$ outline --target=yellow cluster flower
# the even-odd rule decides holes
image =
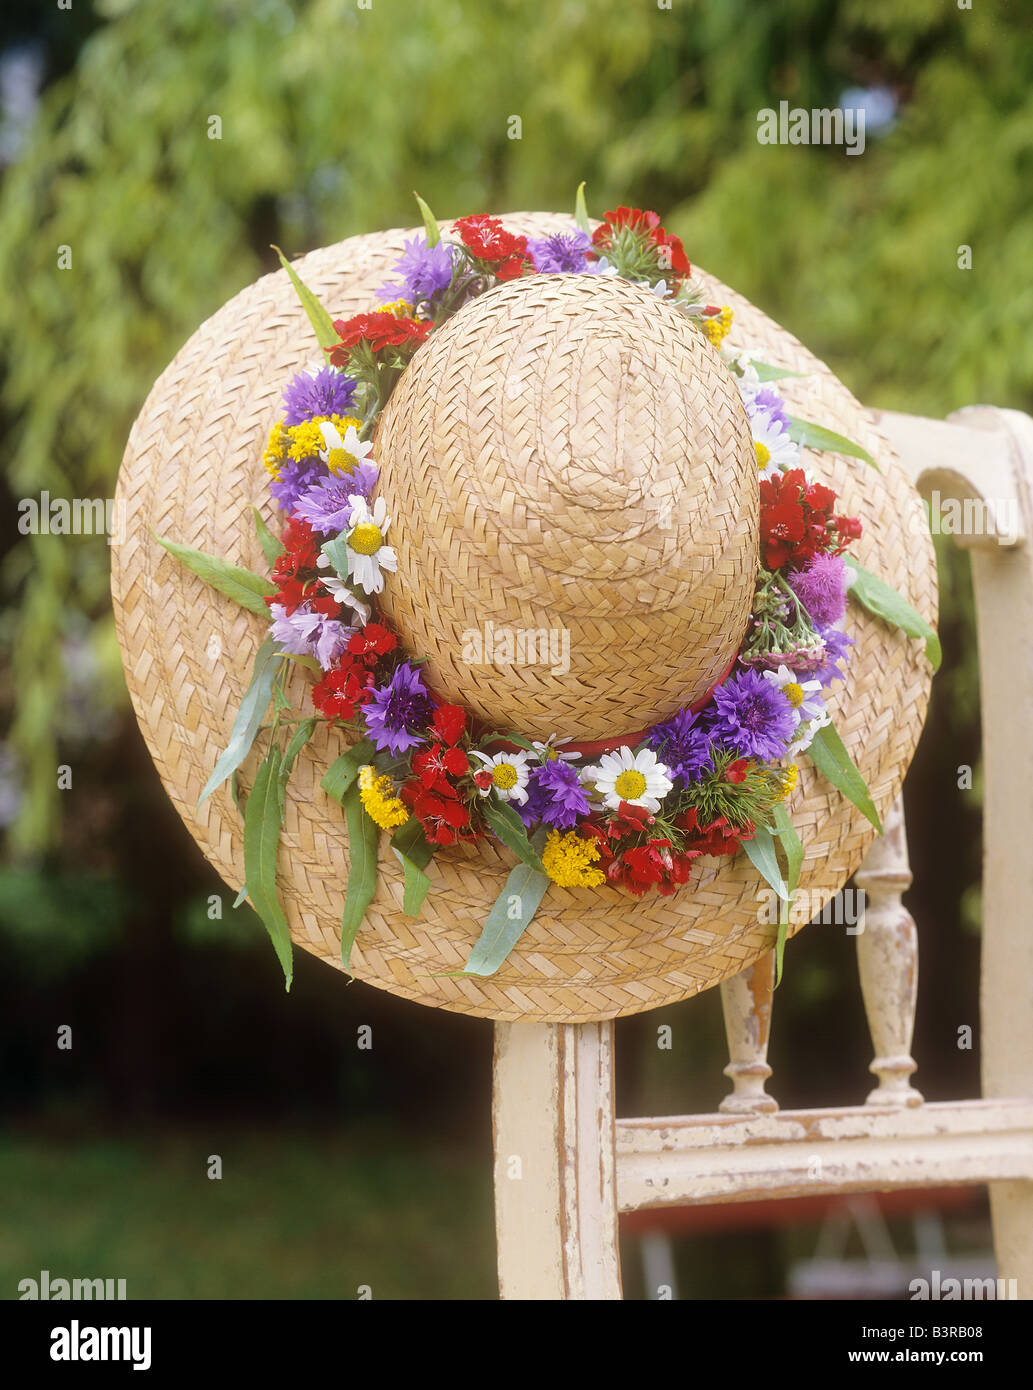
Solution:
[[[361,428],[361,422],[357,417],[333,415],[305,421],[286,430],[289,440],[288,452],[290,457],[299,462],[317,455],[326,448],[326,442],[320,427],[321,423],[328,421],[336,427],[342,437],[350,425],[357,429]]]
[[[606,881],[603,871],[590,866],[599,858],[599,849],[596,843],[572,831],[562,834],[554,830],[549,832],[541,857],[546,872],[553,881],[564,887],[585,886],[598,886]]]
[[[797,785],[799,774],[798,766],[794,763],[782,770],[781,777],[781,794],[777,797],[777,801],[785,801]]]
[[[412,317],[413,313],[413,305],[401,298],[397,300],[380,304],[378,308],[380,312],[388,312],[399,318],[405,318]]]
[[[733,320],[733,311],[730,306],[724,305],[719,314],[704,319],[704,329],[709,340],[715,348],[719,348],[728,334]]]
[[[277,422],[271,430],[263,457],[263,463],[266,469],[274,478],[278,477],[286,457],[286,451],[290,441],[289,431],[284,426],[284,417]]]
[[[377,775],[372,765],[365,765],[360,770],[358,780],[362,804],[368,815],[381,829],[390,830],[405,823],[409,817],[409,813],[403,802],[394,793],[394,784],[387,774]]]

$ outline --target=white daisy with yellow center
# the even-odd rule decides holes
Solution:
[[[471,756],[481,761],[492,776],[491,786],[477,789],[482,798],[495,791],[502,800],[524,804],[528,798],[527,788],[530,770],[528,766],[529,754],[525,751],[510,753],[505,752],[492,756],[477,750],[471,750]]]
[[[383,498],[377,498],[372,508],[363,496],[353,495],[348,497],[351,505],[350,528],[346,534],[347,573],[367,594],[381,593],[384,583],[382,570],[393,571],[397,570],[397,559],[394,549],[384,544],[390,520],[386,513],[386,504]]]
[[[362,625],[369,621],[371,611],[370,606],[356,596],[346,582],[334,574],[321,573],[319,577],[324,587],[339,603],[352,609]],[[316,564],[322,570],[329,569],[331,563],[328,557],[320,551]]]
[[[821,684],[818,680],[801,681],[787,666],[783,665],[776,671],[764,671],[762,676],[780,690],[791,706],[797,722],[797,730],[787,750],[787,755],[792,756],[808,747],[819,729],[831,723],[821,692]]]
[[[655,814],[660,808],[660,802],[674,787],[666,766],[660,763],[652,750],[646,748],[634,754],[629,747],[623,746],[615,752],[603,754],[598,763],[584,769],[581,780],[586,784],[594,786],[607,808],[618,810],[622,801]]]
[[[782,423],[763,410],[757,410],[750,421],[758,474],[761,479],[773,477],[783,470],[797,466],[800,460],[800,447],[790,439],[788,431]]]
[[[560,740],[554,732],[546,741],[531,740],[533,747],[543,761],[552,761],[559,760],[572,763],[578,760],[579,754],[563,751],[563,745],[572,741],[569,736]]]
[[[348,425],[343,436],[335,425],[329,420],[320,421],[319,428],[323,436],[325,447],[319,451],[319,457],[333,473],[344,475],[352,472],[358,463],[365,461],[373,447],[372,442],[361,440],[354,425]]]

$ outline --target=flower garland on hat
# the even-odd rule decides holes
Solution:
[[[530,240],[485,214],[460,218],[446,238],[421,200],[426,235],[410,240],[378,295],[382,307],[333,321],[283,261],[311,320],[325,357],[291,379],[262,457],[284,525],[279,540],[258,522],[274,591],[256,575],[255,597],[269,613],[272,665],[266,643],[251,686],[275,704],[267,769],[283,789],[299,751],[320,721],[347,730],[354,742],[328,769],[322,785],[346,809],[352,865],[342,931],[344,964],[376,884],[376,834],[388,830],[405,872],[405,911],[418,914],[430,881],[424,870],[438,848],[487,835],[499,838],[522,860],[521,893],[536,904],[549,881],[565,888],[617,885],[638,897],[652,889],[669,896],[689,882],[696,859],[745,852],[780,899],[779,961],[803,849],[783,804],[798,780],[797,756],[809,750],[822,771],[881,829],[866,788],[832,727],[824,692],[842,678],[852,640],[842,628],[849,589],[879,613],[878,580],[845,560],[845,549],[862,533],[858,520],[837,513],[835,492],[809,479],[801,464],[801,443],[871,459],[852,442],[791,416],[772,381],[785,374],[728,347],[732,308],[704,304],[680,238],[665,231],[656,212],[618,206],[591,232],[580,188],[572,228]],[[539,743],[483,727],[461,706],[439,701],[378,610],[377,599],[397,569],[385,501],[377,497],[376,422],[402,371],[423,342],[464,304],[495,284],[538,273],[621,276],[669,301],[706,337],[735,376],[751,428],[760,482],[760,566],[751,619],[735,663],[710,695],[636,736],[590,757],[556,736]],[[257,798],[254,787],[244,809],[247,890],[289,972],[290,942],[280,905],[257,887],[258,865],[248,866],[248,821]],[[316,714],[293,714],[282,685],[291,660],[309,664],[319,673],[310,695]],[[163,542],[223,591],[244,599],[226,581],[224,562]],[[204,795],[239,766],[251,745],[236,738],[216,769]],[[475,953],[478,974],[492,973],[513,943]],[[278,837],[283,798],[253,811]],[[499,902],[512,904],[515,881],[511,874]],[[285,752],[277,732],[298,724]]]

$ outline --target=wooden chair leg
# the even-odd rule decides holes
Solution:
[[[493,1105],[494,1175],[500,1294],[507,1299],[617,1299],[621,1298],[615,1176],[612,1022],[576,1025],[519,1023],[495,1025]]]

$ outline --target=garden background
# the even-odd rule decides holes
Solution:
[[[490,1116],[491,1024],[423,1009],[354,983],[300,952],[289,997],[263,929],[246,908],[209,920],[209,895],[227,894],[170,808],[130,714],[111,622],[105,537],[20,536],[17,503],[25,497],[110,497],[129,427],[154,379],[202,320],[275,263],[271,242],[293,255],[361,231],[414,224],[416,188],[442,220],[478,210],[569,209],[582,178],[594,216],[619,202],[656,208],[698,262],[747,295],[823,357],[865,404],[939,416],[976,401],[1033,411],[1033,52],[1026,4],[932,0],[582,0],[370,0],[76,0],[68,5],[9,1],[0,24],[0,424],[2,430],[0,764],[0,1298],[37,1274],[126,1277],[130,1297],[346,1297],[495,1297]],[[907,791],[921,957],[915,1080],[929,1100],[977,1095],[980,822],[978,693],[967,560],[940,542],[944,663]],[[863,1100],[870,1057],[852,939],[841,926],[813,926],[793,941],[775,1008],[770,1089],[784,1107]],[[617,1025],[619,1114],[713,1109],[727,1088],[718,991]],[[689,1233],[675,1243],[680,1295],[744,1297],[784,1294],[792,1262],[813,1252],[814,1229]],[[782,100],[805,108],[865,104],[867,149],[759,145],[757,112]],[[979,1205],[947,1226],[957,1249],[989,1245]],[[627,1295],[643,1296],[632,1235],[625,1259]],[[657,1026],[673,1025],[673,1050],[656,1049]],[[373,1026],[373,1051],[356,1049],[359,1025]],[[960,766],[976,769],[973,790],[958,789]],[[976,1030],[973,1050],[956,1046],[963,1024]],[[223,1158],[222,1180],[206,1177],[210,1154]],[[57,1027],[68,1024],[75,1046],[58,1050]]]

